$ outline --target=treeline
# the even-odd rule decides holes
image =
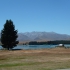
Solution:
[[[54,41],[48,41],[47,44],[51,44],[55,45],[60,44],[70,44],[70,40],[58,40]]]
[[[64,44],[70,44],[70,40],[57,40],[53,41],[48,41],[42,42],[32,41],[22,44],[25,45],[51,45]]]

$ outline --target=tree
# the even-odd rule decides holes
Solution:
[[[4,27],[2,31],[1,32],[1,39],[2,47],[8,49],[8,50],[14,48],[12,47],[18,46],[16,45],[20,42],[17,41],[18,36],[17,33],[19,31],[15,30],[15,27],[12,21],[10,20],[6,20],[6,24],[5,22]]]

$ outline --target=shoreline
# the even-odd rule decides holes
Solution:
[[[70,49],[69,48],[65,48],[61,47],[62,48],[59,47],[55,47],[57,48],[53,48],[41,49],[28,49],[24,50],[26,49],[14,50],[16,49],[12,50],[2,50],[4,49],[0,50],[0,52],[16,52],[21,53],[19,52],[24,53],[58,53],[60,54],[64,53],[62,54],[66,53],[70,53]]]

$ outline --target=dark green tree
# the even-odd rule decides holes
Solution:
[[[6,24],[5,22],[4,27],[2,31],[1,32],[1,39],[2,47],[8,49],[8,50],[14,48],[16,46],[18,46],[16,45],[20,42],[17,41],[18,36],[17,33],[19,31],[15,30],[15,27],[12,21],[10,20],[6,20]]]

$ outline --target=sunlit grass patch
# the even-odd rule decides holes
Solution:
[[[29,63],[17,63],[13,64],[15,63],[11,64],[0,64],[0,68],[3,67],[9,67],[20,66],[25,66],[34,65],[43,64],[40,62],[33,62]]]

